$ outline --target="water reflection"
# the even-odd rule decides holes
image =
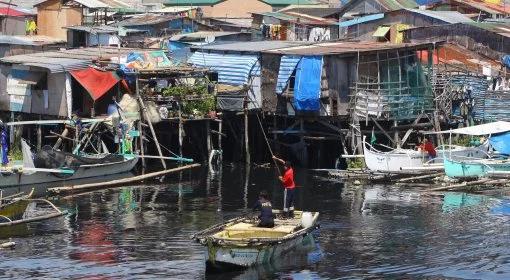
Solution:
[[[320,211],[321,233],[303,250],[297,250],[271,264],[243,271],[217,275],[205,275],[205,249],[188,239],[193,233],[247,211],[263,188],[269,191],[275,208],[282,208],[283,192],[271,169],[254,168],[247,172],[243,166],[224,167],[212,173],[206,168],[167,177],[163,182],[155,181],[145,182],[145,186],[128,186],[60,199],[56,204],[70,212],[67,217],[14,229],[8,232],[18,244],[15,250],[0,251],[0,278],[84,278],[88,277],[134,279],[144,278],[187,279],[226,279],[230,278],[245,279],[310,279],[347,278],[368,279],[425,278],[510,279],[510,254],[507,249],[510,245],[510,228],[507,217],[510,212],[510,199],[460,193],[448,193],[444,196],[429,195],[414,189],[391,186],[368,186],[348,185],[327,179],[322,179],[304,170],[296,170],[297,192],[296,207],[308,211]],[[0,239],[8,238],[0,233]]]

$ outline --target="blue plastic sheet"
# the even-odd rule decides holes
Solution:
[[[510,55],[504,55],[502,58],[502,62],[506,67],[510,68]]]
[[[322,56],[304,56],[300,61],[297,67],[294,90],[294,104],[296,110],[305,111],[316,111],[320,110],[321,77],[322,67]]]
[[[497,151],[502,154],[509,155],[510,155],[510,133],[509,132],[496,135],[492,135],[489,139],[491,146]]]

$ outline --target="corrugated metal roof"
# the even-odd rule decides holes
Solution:
[[[38,35],[34,36],[16,36],[0,35],[0,44],[22,45],[29,46],[37,46],[57,44],[65,43],[66,41],[61,39],[49,37],[47,36]]]
[[[329,17],[338,13],[341,10],[338,8],[333,8],[328,6],[330,5],[291,5],[277,11],[282,12],[295,12],[312,16],[324,18]]]
[[[189,58],[188,62],[196,66],[208,68],[214,71],[218,72],[218,79],[220,83],[235,85],[241,85],[248,84],[249,78],[252,75],[260,76],[260,66],[257,55],[224,54],[210,53],[201,52],[197,51]]]
[[[219,37],[232,35],[241,34],[245,34],[242,32],[237,32],[217,31],[198,31],[200,32],[186,33],[174,35],[169,39],[172,41],[177,41],[189,39],[204,39],[208,37],[208,36]]]
[[[64,28],[72,30],[81,31],[95,34],[102,33],[109,34],[118,33],[119,29],[119,27],[107,25],[97,26],[93,26],[81,25],[79,26],[72,26],[64,27]],[[128,33],[145,32],[147,32],[143,30],[133,29],[128,29],[124,28],[124,31]]]
[[[510,14],[510,5],[504,3],[504,1],[503,0],[502,4],[490,3],[482,1],[470,0],[451,0],[461,5],[465,5],[470,6],[476,9],[492,14]]]
[[[378,3],[384,9],[379,9],[382,11],[393,11],[407,8],[412,9],[412,8],[416,8],[420,5],[414,0],[373,0]],[[352,0],[340,8],[338,14],[343,15],[347,13],[352,9],[358,5],[363,3],[363,2],[367,0]]]
[[[173,20],[180,18],[175,15],[171,15],[167,14],[166,15],[146,13],[147,14],[136,15],[132,17],[116,23],[111,25],[116,26],[135,26],[150,25],[157,24]]]
[[[183,7],[165,7],[161,9],[153,11],[151,12],[158,13],[179,13],[187,11],[196,9],[196,7],[193,7],[185,6]]]
[[[88,8],[95,8],[93,9],[102,8],[110,8],[109,5],[106,4],[98,0],[72,0]]]
[[[176,0],[166,0],[163,5],[172,6],[193,6],[191,5],[200,6],[210,6],[215,5],[221,2],[226,1],[224,0]]]
[[[259,15],[267,17],[271,17],[280,20],[296,23],[311,25],[334,25],[338,23],[330,19],[326,19],[312,16],[304,14],[300,14],[295,12],[266,12],[264,13],[252,13],[255,15]]]
[[[60,73],[75,70],[84,69],[90,66],[94,60],[103,59],[110,59],[110,58],[119,56],[119,49],[115,48],[84,48],[80,49],[73,49],[60,51],[46,52],[42,52],[23,55],[7,56],[9,57],[0,58],[0,62],[5,63],[19,64],[29,66],[44,68],[53,73]],[[120,55],[125,55],[134,51],[145,51],[145,50],[126,48],[120,48]]]
[[[291,47],[296,46],[309,45],[309,42],[283,41],[253,41],[249,42],[245,42],[225,43],[211,44],[206,46],[200,47],[200,49],[214,51],[224,51],[247,52],[253,52],[255,53],[268,50]]]
[[[295,69],[302,57],[300,56],[285,55],[281,57],[281,58],[279,70],[276,87],[276,93],[278,94],[282,94],[285,89],[286,88],[290,78]]]
[[[354,41],[347,42],[340,42],[322,43],[311,45],[276,49],[264,51],[268,53],[309,56],[310,55],[354,55],[359,53],[390,50],[405,49],[416,49],[427,48],[431,46],[435,43],[437,46],[438,42],[422,43],[417,43],[395,44],[379,42],[360,41],[362,42]]]
[[[315,1],[311,0],[259,0],[261,1],[272,6],[279,6],[298,5],[314,5],[319,4]]]
[[[473,20],[472,20],[466,16],[458,12],[454,11],[434,11],[430,10],[412,9],[404,9],[412,13],[416,13],[419,14],[449,23],[471,22],[473,22]]]
[[[468,22],[464,24],[467,24],[495,33],[508,37],[510,37],[510,23],[504,22],[506,23],[494,22]]]

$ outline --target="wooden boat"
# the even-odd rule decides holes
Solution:
[[[437,157],[432,160],[428,160],[426,156],[423,152],[410,149],[396,149],[386,152],[379,151],[365,141],[363,141],[364,154],[365,164],[369,170],[377,172],[401,172],[407,170],[442,170],[443,157],[445,154],[463,157],[480,158],[486,157],[487,144],[476,147],[466,147],[451,145],[438,146],[437,153]]]
[[[12,196],[0,199],[2,201],[2,205],[0,205],[0,228],[15,226],[32,222],[41,221],[61,216],[66,213],[57,208],[56,206],[47,200],[43,199],[32,199],[33,189],[30,194],[26,195],[19,194]],[[50,210],[42,213],[27,213],[30,204],[34,204],[34,209],[37,204],[42,204],[46,206],[44,210]]]
[[[20,193],[16,194],[6,197],[0,197],[0,220],[2,217],[10,219],[17,219],[23,216],[30,202],[29,200],[32,196],[34,192],[33,188],[29,194]]]
[[[77,167],[73,170],[63,168],[59,169],[52,169],[38,168],[28,169],[21,166],[15,166],[0,169],[0,188],[5,187],[25,185],[31,185],[44,183],[48,183],[72,180],[104,176],[123,173],[131,171],[134,168],[138,161],[138,157],[127,154],[123,155],[123,159],[115,162],[111,162],[90,164],[83,164]]]
[[[451,158],[446,158],[445,156],[444,163],[445,173],[448,177],[453,178],[462,178],[481,177],[485,177],[489,173],[510,172],[510,160],[506,159],[462,159],[458,160]]]
[[[248,267],[258,264],[268,263],[284,254],[297,246],[302,242],[304,238],[318,227],[318,212],[309,212],[295,211],[295,218],[287,219],[283,219],[281,215],[282,211],[273,210],[276,215],[275,224],[274,228],[267,228],[257,227],[258,219],[254,217],[240,217],[232,219],[224,223],[213,226],[196,234],[192,237],[195,241],[207,247],[208,252],[207,257],[207,264],[208,268]]]

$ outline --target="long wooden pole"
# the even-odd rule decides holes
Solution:
[[[251,160],[250,158],[249,141],[249,133],[248,128],[249,130],[248,111],[247,107],[245,104],[244,115],[244,132],[245,151],[245,156],[246,164],[249,164]]]
[[[150,129],[152,136],[152,137],[155,142],[158,153],[161,158],[161,163],[165,170],[167,167],[165,160],[163,158],[163,154],[157,137],[153,126],[148,114],[147,109],[140,94],[139,83],[138,75],[137,74],[136,81],[136,93],[139,104],[142,111],[145,119],[146,119]]]
[[[71,193],[85,191],[93,189],[102,189],[118,185],[124,184],[131,183],[144,180],[150,178],[156,177],[189,169],[194,168],[201,166],[200,164],[193,164],[170,169],[166,169],[161,171],[149,173],[143,175],[105,182],[92,183],[80,185],[64,187],[49,188],[47,192],[55,194]]]

